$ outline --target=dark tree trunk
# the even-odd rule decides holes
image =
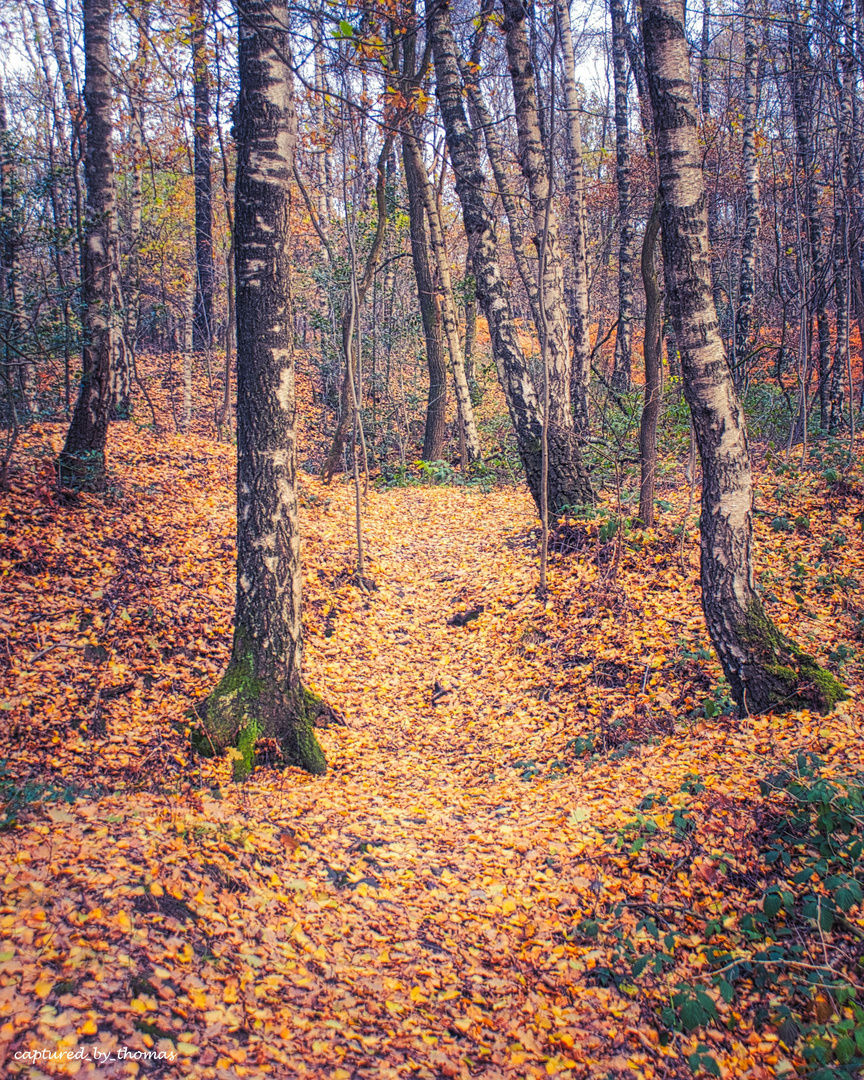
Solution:
[[[206,22],[203,0],[191,0],[190,8],[193,67],[194,127],[195,252],[196,256],[196,281],[193,328],[193,348],[198,352],[206,352],[211,348],[213,340],[213,321],[214,267],[212,229],[211,122],[210,97],[210,82],[206,44]]]
[[[403,159],[409,206],[411,250],[426,345],[426,356],[429,375],[429,386],[423,452],[423,459],[429,462],[440,459],[445,439],[447,393],[447,369],[440,311],[435,302],[435,284],[429,261],[428,231],[425,224],[423,199],[419,191],[419,183],[413,172],[413,157],[405,143],[408,137],[403,135]]]
[[[289,200],[297,127],[293,98],[287,9],[284,1],[238,0],[240,93],[236,118],[237,163],[235,220],[237,349],[237,583],[233,651],[226,674],[203,705],[204,731],[198,745],[221,752],[234,747],[235,777],[243,780],[254,765],[255,742],[260,736],[278,740],[285,761],[320,775],[327,766],[314,734],[313,721],[323,706],[301,684],[301,569],[296,484],[296,406],[290,285]]]
[[[85,161],[86,198],[81,292],[83,332],[82,376],[77,400],[63,450],[56,462],[59,486],[79,490],[94,490],[103,485],[106,467],[105,452],[112,400],[112,372],[116,342],[113,281],[117,264],[117,247],[115,229],[115,203],[110,56],[111,0],[84,0],[85,99],[87,130]]]
[[[612,47],[615,99],[616,153],[616,178],[619,212],[618,319],[612,383],[616,389],[624,390],[629,389],[631,378],[632,311],[633,305],[633,270],[635,233],[632,224],[629,133],[627,89],[628,79],[625,34],[626,25],[623,0],[609,0],[612,29]]]
[[[831,364],[830,328],[827,307],[827,280],[820,201],[820,192],[813,120],[813,95],[815,88],[815,77],[808,33],[800,18],[797,8],[793,3],[787,28],[790,59],[790,75],[796,136],[798,172],[803,186],[803,226],[807,237],[806,254],[809,265],[805,283],[805,300],[811,313],[815,310],[817,326],[819,375],[818,388],[821,429],[826,430],[829,423],[829,384]]]
[[[806,707],[827,711],[846,694],[840,684],[771,623],[755,591],[752,578],[752,483],[744,417],[724,354],[711,287],[706,196],[698,134],[698,117],[691,79],[683,0],[644,0],[644,45],[654,117],[661,188],[661,229],[669,303],[681,358],[685,394],[691,411],[702,463],[703,485],[701,520],[701,579],[703,606],[708,630],[741,712],[752,713]]]
[[[541,463],[542,424],[541,409],[518,338],[510,304],[508,287],[501,274],[493,219],[482,195],[487,188],[472,130],[465,115],[457,49],[450,24],[449,9],[442,3],[429,13],[428,28],[432,41],[436,78],[436,89],[469,245],[472,251],[477,296],[488,322],[493,355],[512,421],[527,482],[538,509],[541,505],[542,472]],[[549,508],[554,513],[564,506],[592,502],[592,491],[573,429],[569,431],[553,430],[549,431]]]
[[[662,379],[661,356],[661,295],[655,265],[655,251],[660,222],[659,204],[655,202],[654,208],[647,224],[643,241],[641,260],[641,270],[645,293],[644,367],[645,381],[643,411],[640,426],[640,458],[641,474],[639,518],[645,527],[650,528],[654,526],[654,500],[657,458],[657,433],[661,399]]]
[[[756,261],[760,223],[759,165],[755,143],[758,106],[758,47],[756,33],[754,0],[744,0],[744,108],[742,128],[742,152],[745,186],[745,225],[740,270],[733,367],[737,384],[742,385],[746,378],[744,366],[750,344],[751,328],[756,279]]]

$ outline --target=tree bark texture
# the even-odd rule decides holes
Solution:
[[[623,0],[609,0],[612,29],[612,51],[615,103],[616,152],[616,179],[619,213],[618,315],[612,384],[618,390],[629,389],[631,378],[633,288],[633,267],[635,247],[635,233],[632,222],[629,125],[628,118],[628,77],[626,51],[626,24]]]
[[[834,231],[834,283],[836,316],[835,343],[829,391],[829,430],[836,431],[843,423],[843,385],[849,361],[849,338],[851,309],[851,258],[850,211],[854,192],[853,149],[853,101],[855,82],[855,49],[852,0],[843,0],[841,10],[841,23],[844,27],[844,47],[840,50],[839,117],[837,172],[839,181],[835,190]]]
[[[840,684],[770,622],[754,589],[752,577],[752,483],[744,417],[725,357],[712,296],[706,196],[698,134],[698,115],[691,78],[682,0],[644,0],[644,45],[654,115],[661,189],[661,230],[669,303],[681,358],[685,394],[691,411],[702,463],[701,576],[703,607],[708,629],[734,697],[743,712],[753,714],[805,706],[825,711],[845,694]]]
[[[816,314],[818,345],[818,389],[821,429],[826,430],[829,424],[829,385],[831,362],[830,324],[826,305],[828,286],[820,204],[820,185],[818,179],[812,105],[815,82],[814,64],[808,35],[794,2],[790,7],[787,27],[790,63],[790,76],[797,149],[797,168],[803,191],[803,227],[806,234],[806,258],[809,263],[806,279],[802,284],[808,309]]]
[[[559,238],[558,221],[550,197],[551,178],[548,174],[546,141],[542,133],[535,84],[535,74],[526,31],[526,10],[521,0],[504,0],[504,20],[505,42],[514,96],[520,166],[528,187],[534,233],[532,240],[538,252],[545,234],[545,251],[542,295],[545,318],[536,329],[546,343],[549,378],[550,401],[549,432],[559,430],[559,438],[568,439],[573,428],[570,393],[571,371],[568,318],[564,286],[564,269]]]
[[[212,203],[210,82],[206,44],[206,20],[203,0],[191,0],[190,7],[194,110],[194,170],[196,281],[195,316],[193,328],[193,342],[196,352],[206,352],[213,346],[213,298],[215,281],[212,229]]]
[[[465,114],[457,50],[450,23],[449,9],[444,4],[434,7],[428,16],[428,31],[432,39],[437,94],[469,244],[473,252],[473,265],[478,299],[488,322],[493,354],[515,432],[526,479],[539,510],[541,505],[542,421],[539,402],[518,338],[510,305],[508,289],[500,271],[493,219],[482,195],[486,185],[472,131]],[[549,432],[549,507],[554,513],[565,506],[589,503],[593,499],[590,483],[573,430]]]
[[[413,171],[413,158],[406,144],[408,136],[403,134],[403,158],[408,199],[412,259],[424,332],[429,383],[423,450],[423,461],[440,460],[445,440],[447,392],[447,368],[444,354],[445,346],[440,311],[435,301],[435,283],[429,260],[428,232],[424,215],[424,206],[418,183]]]
[[[74,490],[97,490],[104,482],[106,463],[105,453],[112,400],[112,371],[116,346],[114,274],[118,264],[117,252],[110,59],[111,0],[84,0],[85,98],[87,133],[84,167],[86,192],[81,292],[83,333],[82,376],[74,411],[63,449],[56,462],[59,486]]]
[[[646,227],[641,254],[641,273],[645,291],[644,366],[645,383],[644,390],[644,403],[640,426],[640,466],[641,474],[639,517],[646,529],[654,526],[654,497],[656,481],[657,451],[657,433],[662,391],[661,294],[655,264],[655,251],[660,222],[659,202],[655,201],[655,205]]]
[[[583,438],[589,432],[588,395],[591,359],[585,200],[580,111],[575,74],[575,58],[568,0],[556,0],[556,10],[559,21],[563,64],[564,105],[568,139],[568,156],[566,180],[566,190],[569,201],[569,218],[572,259],[572,291],[570,303],[570,327],[572,343],[571,396],[577,429]]]
[[[444,234],[437,201],[425,167],[419,142],[413,132],[407,131],[403,146],[410,157],[412,169],[410,179],[406,168],[406,180],[412,179],[417,186],[426,214],[430,240],[436,268],[439,288],[436,298],[440,303],[441,320],[450,356],[460,430],[460,439],[464,439],[465,450],[468,463],[478,460],[481,452],[479,438],[473,413],[459,332],[457,312]]]
[[[739,291],[736,324],[733,368],[737,384],[741,385],[746,375],[742,369],[749,351],[756,278],[756,257],[761,220],[760,209],[760,183],[759,164],[755,143],[757,123],[758,89],[758,48],[755,4],[754,0],[744,0],[744,94],[742,126],[742,157],[745,186],[745,222],[739,280]]]
[[[221,752],[234,747],[235,777],[244,779],[254,764],[254,744],[259,736],[279,740],[285,762],[322,774],[327,766],[312,729],[319,704],[301,684],[301,566],[296,484],[296,408],[290,280],[289,225],[290,187],[297,134],[286,5],[265,0],[238,0],[240,89],[236,116],[237,164],[235,214],[237,353],[237,578],[234,641],[228,670],[203,707],[205,725],[201,743]]]

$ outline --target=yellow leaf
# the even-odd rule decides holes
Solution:
[[[511,914],[516,910],[517,906],[516,901],[510,897],[504,899],[502,906],[502,910],[506,916],[507,915]]]
[[[148,1012],[148,1004],[140,998],[137,997],[132,999],[130,1006],[133,1012],[141,1014]]]
[[[123,931],[127,932],[132,929],[132,923],[128,914],[124,911],[120,911],[115,918],[118,925]]]
[[[465,1034],[470,1029],[472,1021],[466,1017],[459,1017],[454,1022],[454,1026]]]
[[[50,994],[53,988],[53,982],[46,980],[39,980],[34,987],[34,992],[37,997],[44,999]]]
[[[179,1053],[185,1056],[192,1056],[198,1053],[199,1049],[196,1045],[186,1042],[178,1042],[176,1046]]]
[[[78,1029],[79,1034],[86,1035],[95,1035],[98,1030],[97,1024],[92,1018],[88,1018]]]

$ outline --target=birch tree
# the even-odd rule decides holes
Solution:
[[[235,194],[237,302],[237,580],[233,646],[227,672],[201,708],[205,731],[200,745],[234,752],[236,778],[243,779],[254,765],[254,746],[260,736],[278,740],[284,760],[315,774],[323,773],[327,766],[312,727],[322,705],[302,684],[301,573],[296,481],[296,406],[290,278],[289,207],[297,128],[293,97],[287,7],[269,0],[238,0],[240,91],[236,116],[237,168]]]
[[[684,19],[684,0],[643,0],[643,38],[654,117],[661,192],[661,231],[668,299],[681,358],[685,395],[691,410],[703,471],[702,513],[700,518],[702,603],[708,629],[734,697],[744,714],[807,706],[826,712],[846,694],[840,684],[771,623],[754,588],[752,564],[752,481],[744,417],[725,356],[712,294],[706,194],[698,135],[698,113],[694,97]]]

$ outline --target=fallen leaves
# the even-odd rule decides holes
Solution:
[[[0,836],[0,1032],[8,1069],[29,1070],[14,1053],[95,1044],[112,1062],[41,1061],[41,1072],[124,1076],[137,1061],[117,1051],[175,1054],[174,1073],[199,1076],[423,1077],[683,1076],[698,1043],[680,1031],[661,1045],[655,1002],[634,985],[611,978],[610,948],[599,927],[617,903],[622,931],[652,944],[645,918],[679,920],[676,933],[697,951],[708,913],[734,919],[734,875],[753,874],[754,814],[767,761],[818,748],[838,768],[861,768],[858,705],[827,718],[736,719],[726,714],[700,616],[697,574],[678,562],[679,539],[667,529],[601,543],[595,526],[573,521],[552,566],[549,601],[536,599],[536,540],[532,507],[521,489],[400,489],[369,495],[365,524],[374,592],[358,589],[353,577],[350,493],[304,477],[306,677],[347,722],[320,731],[332,769],[323,781],[261,767],[243,788],[230,783],[228,762],[194,759],[186,743],[186,709],[211,688],[227,659],[231,628],[233,556],[230,448],[189,435],[153,444],[127,426],[117,426],[114,454],[118,490],[68,507],[54,506],[37,465],[7,500],[4,549],[6,738],[18,751],[4,780],[15,825]],[[814,554],[823,533],[844,530],[850,539],[830,555],[832,574],[850,576],[863,561],[850,507],[823,504],[816,488],[807,497],[810,532],[774,533],[767,517],[759,527],[777,598],[766,602],[817,652],[847,644],[846,677],[858,693],[853,597],[836,576],[794,599],[778,578]],[[733,1077],[781,1070],[771,1025],[743,1012],[711,1042],[711,1053]],[[674,823],[689,816],[698,824],[680,840]],[[693,973],[681,963],[668,985]],[[47,425],[37,441],[61,436]]]

